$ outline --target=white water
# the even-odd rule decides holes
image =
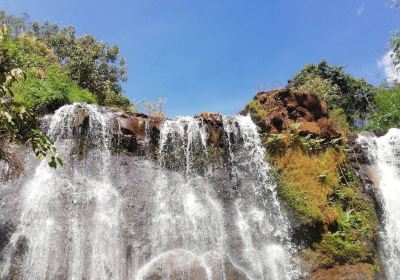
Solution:
[[[222,130],[227,159],[225,165],[216,170],[211,170],[208,137],[204,124],[200,120],[189,117],[183,117],[163,122],[160,133],[158,163],[146,158],[115,155],[110,152],[112,113],[97,107],[86,105],[71,105],[59,109],[53,116],[49,116],[47,128],[66,162],[62,170],[51,170],[44,161],[39,163],[32,173],[27,172],[22,178],[9,183],[1,190],[2,202],[1,209],[9,209],[1,217],[2,224],[10,222],[16,225],[16,229],[0,255],[1,278],[28,279],[206,279],[296,279],[301,275],[289,241],[289,224],[276,197],[275,186],[269,165],[264,160],[265,153],[255,125],[248,116],[225,118]],[[77,155],[76,151],[78,131],[74,127],[76,111],[83,109],[89,113],[84,156]]]
[[[387,134],[381,137],[367,136],[359,136],[359,141],[368,149],[371,159],[375,165],[375,170],[377,173],[379,185],[376,191],[379,198],[382,204],[383,212],[383,221],[381,237],[382,238],[381,245],[382,257],[386,275],[391,280],[395,280],[399,279],[400,271],[400,129],[392,128]]]

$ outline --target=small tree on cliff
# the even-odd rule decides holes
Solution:
[[[14,101],[12,89],[12,84],[16,81],[24,78],[24,74],[22,70],[18,68],[15,68],[8,71],[7,66],[7,61],[11,60],[8,55],[7,50],[3,48],[5,41],[9,39],[6,25],[4,23],[0,31],[0,60],[2,64],[0,68],[0,159],[4,159],[5,155],[1,145],[6,141],[8,141],[20,144],[30,143],[35,154],[39,158],[43,158],[47,157],[49,166],[56,167],[63,164],[62,163],[52,142],[48,136],[41,133],[39,130],[35,129],[37,122],[36,116],[23,106],[21,106]]]
[[[305,91],[315,92],[328,102],[331,108],[342,108],[350,121],[359,118],[365,119],[368,115],[373,107],[373,99],[375,91],[374,87],[361,78],[356,78],[344,72],[344,66],[330,66],[327,61],[323,60],[318,64],[309,64],[295,74],[288,84],[291,89]]]

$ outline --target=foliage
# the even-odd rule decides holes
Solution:
[[[104,42],[97,40],[90,35],[85,35],[80,37],[76,36],[76,32],[73,26],[60,28],[58,25],[47,23],[41,25],[35,22],[32,26],[31,34],[44,42],[52,49],[60,64],[64,66],[72,80],[76,81],[80,87],[87,89],[96,96],[100,105],[111,105],[116,104],[124,106],[130,105],[127,99],[123,97],[120,81],[127,81],[127,73],[126,64],[124,58],[119,58],[119,48],[115,45],[111,46]]]
[[[56,67],[52,66],[43,71],[33,68],[28,71],[26,79],[18,82],[13,85],[13,90],[15,94],[15,101],[22,105],[32,109],[38,113],[46,113],[51,112],[66,104],[77,102],[96,103],[96,98],[87,90],[79,88],[63,71]]]
[[[331,80],[321,78],[319,75],[310,75],[305,77],[303,83],[298,86],[294,89],[300,92],[312,92],[318,94],[322,99],[326,101],[330,104],[332,103],[340,97],[340,89],[337,84],[332,84]]]
[[[387,88],[383,87],[379,88],[376,95],[375,94],[376,111],[364,128],[367,129],[377,130],[384,133],[392,127],[400,127],[400,84],[392,88]]]
[[[5,62],[0,56],[2,63],[6,62],[8,69],[19,67],[25,70],[28,68],[36,68],[44,70],[50,65],[58,65],[71,80],[76,82],[78,86],[94,94],[97,100],[98,104],[126,109],[131,107],[128,99],[123,96],[121,82],[127,81],[127,68],[124,58],[119,58],[119,50],[118,46],[108,44],[104,42],[100,41],[89,35],[77,36],[73,26],[60,28],[57,24],[51,24],[47,22],[42,25],[36,22],[30,23],[27,16],[19,17],[8,15],[4,12],[0,10],[0,23],[6,23],[12,30],[10,38],[2,48],[7,50],[10,60]],[[2,68],[0,72],[4,72]]]
[[[159,102],[154,102],[146,100],[144,100],[138,103],[137,107],[142,110],[147,114],[150,116],[155,117],[164,118],[165,116],[164,106],[166,102],[166,100],[161,98],[157,101]]]
[[[314,244],[304,251],[305,262],[315,259],[318,267],[331,267],[337,264],[344,264],[375,263],[375,247],[374,242],[378,225],[374,204],[365,197],[361,197],[358,193],[361,187],[360,181],[347,161],[347,139],[335,139],[329,140],[308,135],[304,136],[299,135],[297,124],[290,125],[290,129],[280,134],[265,135],[263,143],[269,153],[270,159],[276,168],[278,181],[278,194],[297,225],[301,228],[313,228]],[[331,112],[337,120],[344,118],[340,110]]]
[[[246,109],[253,115],[253,114],[257,116],[258,119],[262,119],[268,115],[268,114],[267,110],[264,109],[260,103],[260,102],[258,99],[254,99],[246,105],[245,108]]]
[[[313,244],[312,249],[324,254],[320,266],[329,267],[337,263],[342,264],[351,264],[363,262],[374,263],[374,241],[378,225],[376,213],[373,203],[357,194],[360,184],[359,180],[349,166],[346,160],[346,154],[342,151],[332,148],[328,148],[315,154],[307,154],[299,148],[289,147],[283,155],[275,157],[274,162],[278,169],[279,178],[278,193],[298,224],[303,225],[322,225],[321,240]]]
[[[305,136],[301,136],[299,131],[300,123],[295,123],[290,125],[288,130],[282,133],[276,134],[267,134],[263,139],[263,143],[270,155],[277,156],[282,156],[286,152],[288,148],[294,148],[298,149],[302,151],[306,154],[315,154],[329,147],[341,149],[345,147],[341,145],[342,141],[342,138],[326,139],[309,134]]]
[[[12,36],[16,36],[25,32],[29,29],[27,22],[29,18],[27,14],[23,14],[22,17],[15,16],[11,15],[9,15],[4,11],[0,10],[0,25],[4,24],[10,28],[10,35]]]
[[[341,108],[334,108],[330,110],[329,114],[329,118],[335,125],[335,126],[343,137],[341,138],[346,141],[347,136],[350,134],[351,130],[350,124],[347,120],[346,115],[343,109]]]
[[[337,162],[343,161],[343,156],[332,149],[330,149],[317,155],[309,156],[299,149],[295,148],[289,148],[284,155],[279,157],[274,160],[280,175],[280,182],[278,192],[287,206],[295,214],[297,221],[306,224],[319,224],[321,221],[323,225],[328,225],[334,222],[337,216],[336,209],[327,203],[327,198],[337,186],[337,173],[336,166]]]
[[[366,118],[368,114],[373,106],[374,87],[366,82],[365,80],[351,76],[343,71],[344,66],[332,66],[327,63],[327,61],[322,61],[318,64],[309,64],[307,65],[293,76],[292,80],[290,80],[288,86],[293,89],[299,89],[303,87],[312,90],[312,86],[316,86],[315,92],[328,100],[331,108],[342,108],[346,114],[348,120],[353,120],[357,118]]]
[[[394,66],[397,71],[399,71],[400,61],[400,31],[395,31],[394,33],[393,31],[392,37],[389,42],[390,49],[393,51],[392,57]]]
[[[13,69],[8,73],[4,73],[0,78],[0,144],[6,141],[12,141],[18,144],[30,143],[35,154],[39,158],[47,157],[49,166],[56,168],[58,165],[62,165],[62,161],[58,156],[57,152],[52,142],[49,137],[34,129],[33,128],[36,123],[35,115],[33,114],[23,106],[18,105],[14,100],[14,95],[11,88],[13,83],[24,78],[23,70],[16,68],[18,69]],[[3,27],[3,29],[0,36],[4,38],[6,31]],[[0,158],[4,158],[4,152],[0,149]]]

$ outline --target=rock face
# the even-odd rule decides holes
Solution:
[[[268,92],[259,92],[254,98],[253,102],[258,102],[261,109],[265,109],[268,113],[258,117],[260,127],[268,133],[278,133],[286,129],[291,125],[295,123],[299,123],[299,130],[302,135],[306,135],[310,134],[326,138],[336,138],[341,136],[332,122],[328,118],[328,107],[327,103],[319,98],[319,96],[313,93],[304,93],[294,92],[288,89],[281,89]]]
[[[376,279],[373,274],[375,274],[371,265],[363,264],[359,264],[357,265],[349,265],[339,266],[329,269],[320,269],[314,272],[311,276],[311,280],[359,280],[371,280]]]
[[[112,132],[118,145],[129,152],[142,153],[143,149],[150,148],[156,149],[158,143],[161,123],[162,123],[163,119],[149,116],[141,113],[137,113],[117,112],[112,126]]]

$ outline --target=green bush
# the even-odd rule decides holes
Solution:
[[[29,108],[40,114],[43,113],[47,113],[55,110],[61,106],[71,103],[76,102],[96,103],[96,99],[90,92],[79,87],[61,70],[55,66],[51,66],[45,71],[34,68],[30,69],[25,80],[19,81],[13,85],[13,91],[15,95],[15,101],[20,104]]]
[[[392,127],[400,127],[400,85],[392,88],[382,88],[378,89],[377,93],[374,98],[376,106],[376,112],[364,128],[378,130],[382,132],[385,132]]]
[[[307,91],[312,91],[322,96],[325,100],[329,101],[330,108],[342,108],[346,114],[348,120],[353,121],[358,118],[366,119],[373,107],[373,98],[375,91],[374,87],[361,78],[356,78],[344,72],[344,66],[332,66],[327,63],[327,61],[322,61],[318,64],[308,64],[296,74],[293,77],[289,82],[288,87],[294,89],[303,89]]]

